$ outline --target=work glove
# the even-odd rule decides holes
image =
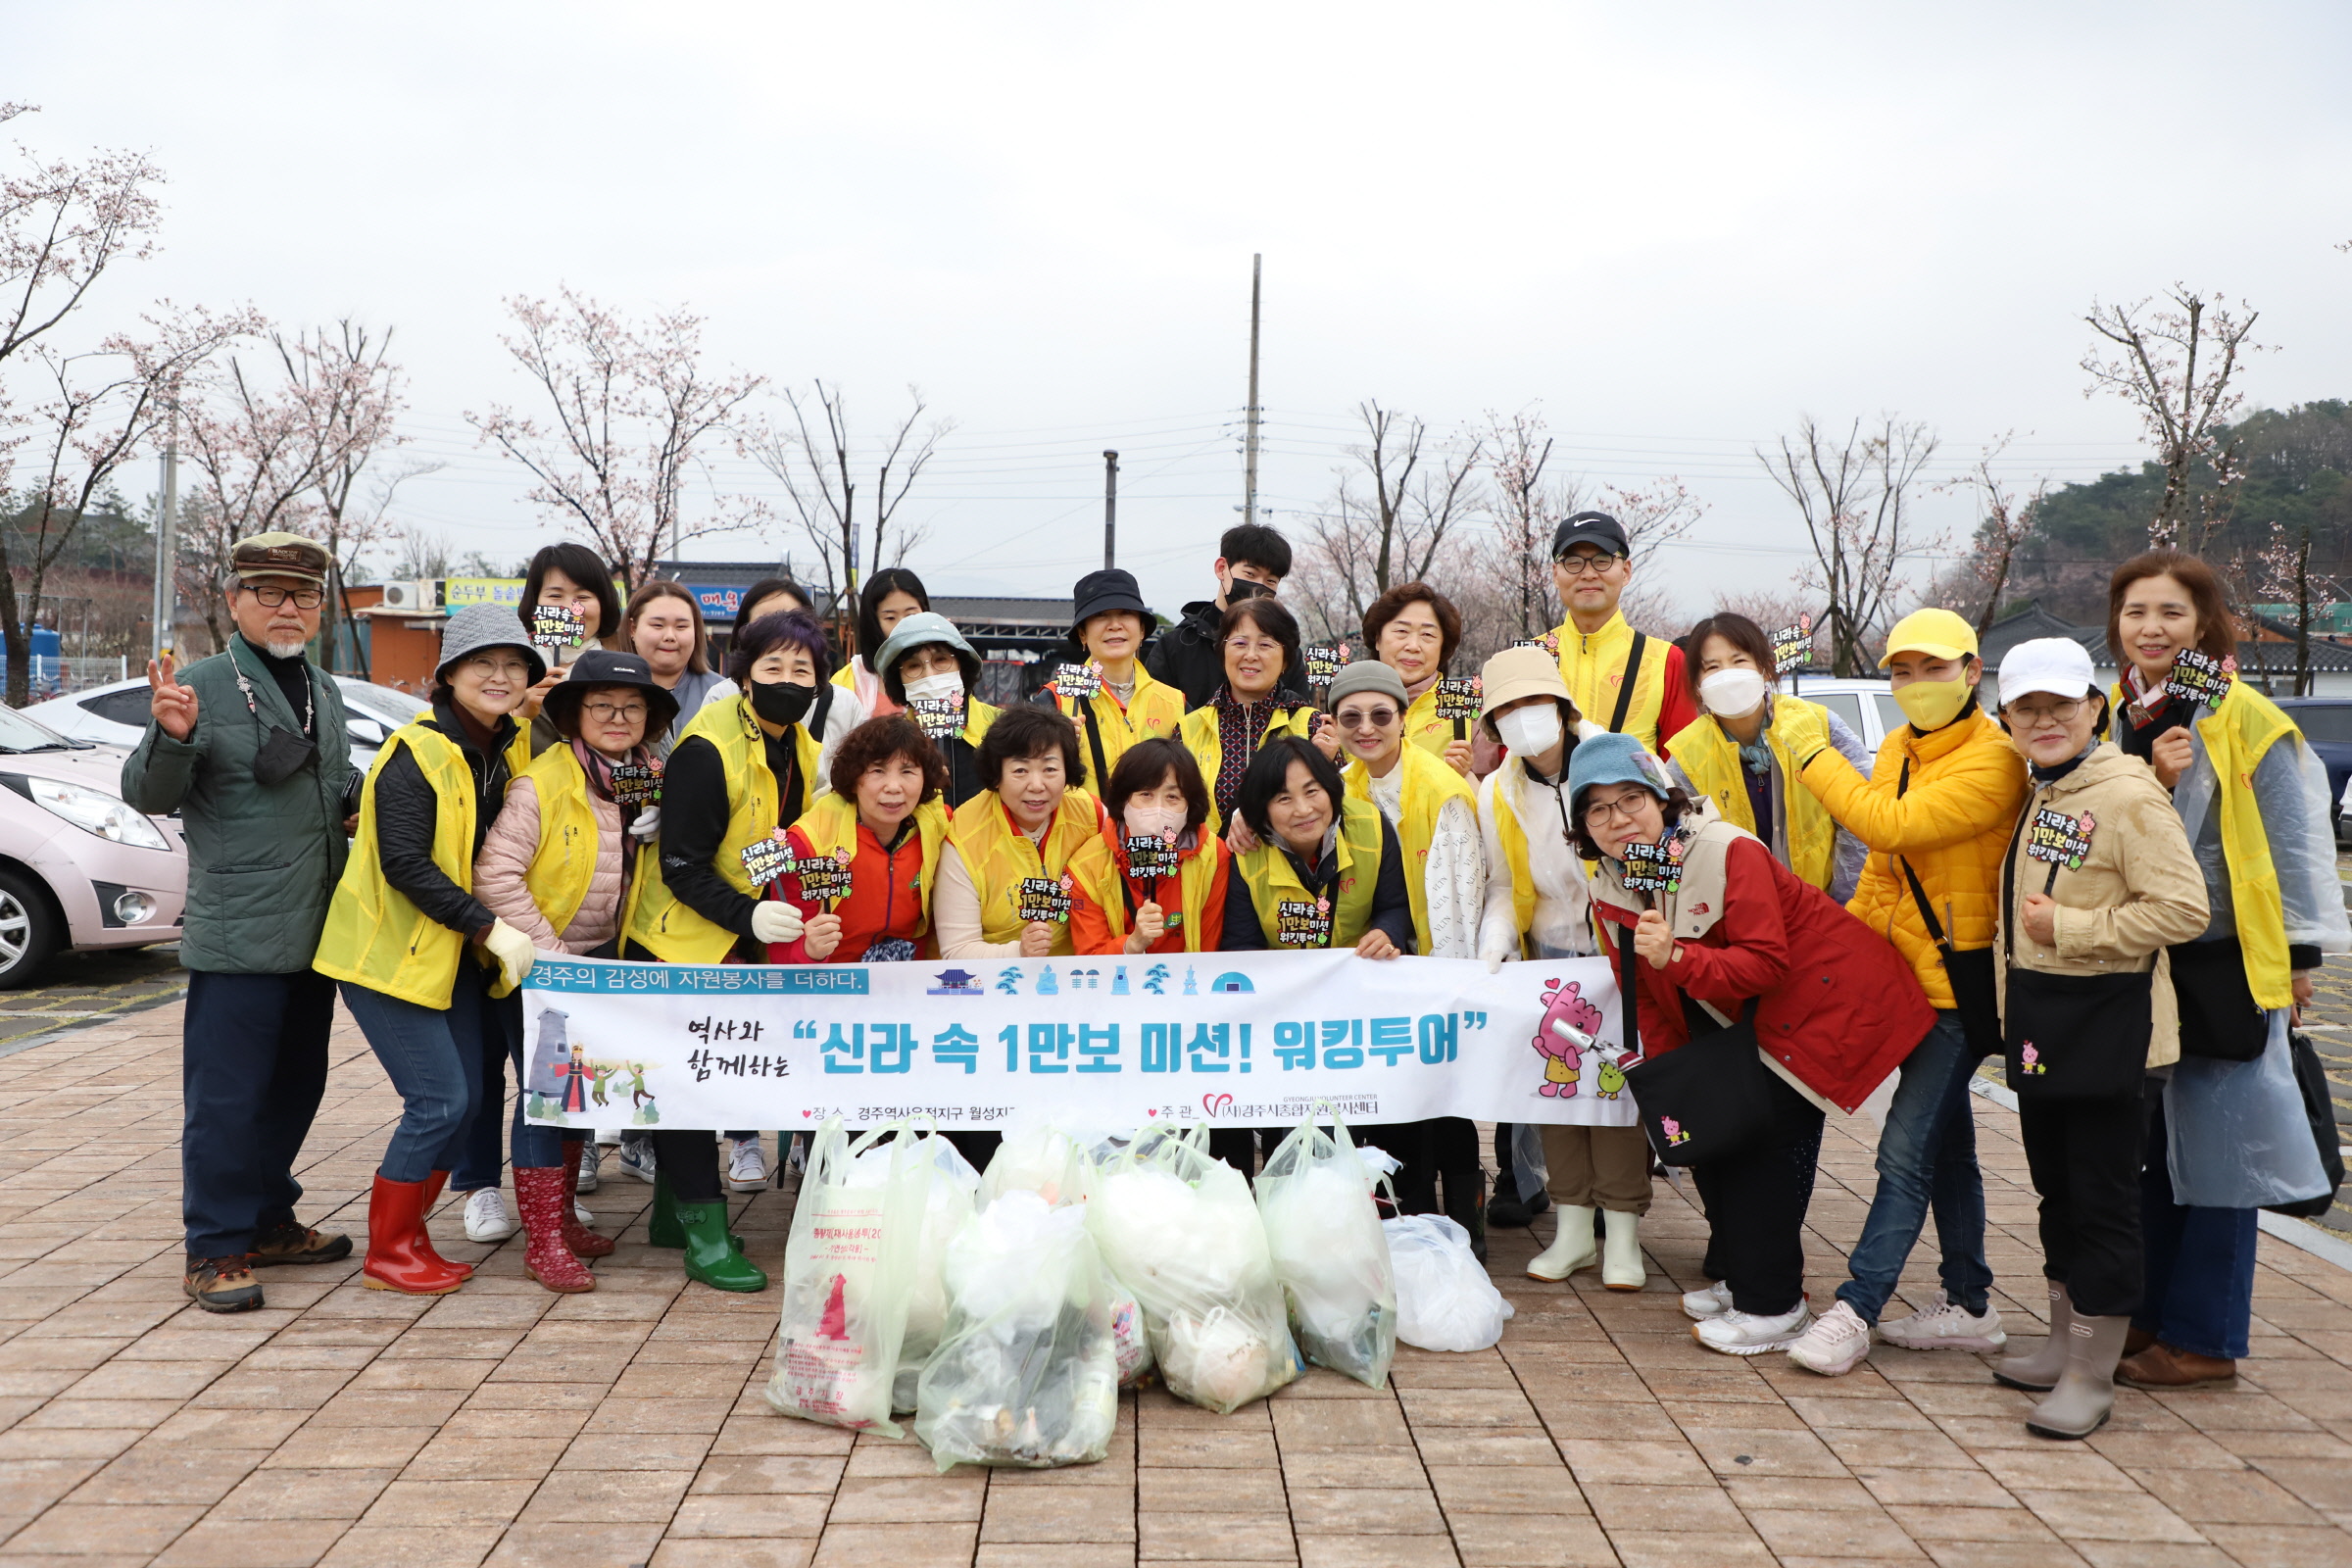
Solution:
[[[649,841],[658,833],[661,817],[661,808],[656,806],[642,808],[628,829],[629,834],[640,841]]]
[[[799,939],[804,932],[804,921],[799,911],[789,904],[777,901],[763,901],[757,905],[752,916],[752,927],[755,937],[762,944],[790,943]]]
[[[482,944],[500,964],[505,983],[511,989],[520,985],[535,964],[535,945],[530,937],[501,919],[496,919]]]

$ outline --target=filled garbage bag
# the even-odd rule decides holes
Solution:
[[[916,1138],[901,1135],[882,1145],[884,1133],[910,1133],[908,1123],[893,1123],[851,1143],[837,1116],[815,1131],[795,1208],[783,1279],[780,1343],[764,1397],[778,1411],[833,1425],[904,1435],[891,1418],[893,1390],[914,1283],[916,1256],[930,1188],[939,1168]],[[884,1156],[862,1166],[857,1156],[870,1152]]]
[[[906,1322],[893,1390],[893,1411],[906,1412],[915,1409],[916,1379],[946,1331],[950,1307],[944,1274],[949,1246],[973,1214],[981,1176],[948,1139],[931,1130],[910,1135],[918,1157],[933,1165],[915,1245]],[[887,1179],[893,1145],[879,1144],[854,1158],[851,1185],[878,1185]]]
[[[1408,1345],[1431,1350],[1475,1351],[1496,1344],[1514,1311],[1471,1251],[1468,1232],[1457,1223],[1438,1214],[1394,1217],[1383,1222],[1393,1262],[1397,1309],[1397,1338]]]
[[[1039,1193],[1051,1204],[1083,1202],[1093,1195],[1098,1173],[1091,1143],[1053,1123],[1037,1123],[1008,1130],[990,1161],[978,1193],[982,1206],[1007,1192],[1023,1189]]]
[[[1171,1394],[1225,1414],[1297,1379],[1300,1369],[1261,1221],[1242,1174],[1206,1153],[1207,1126],[1202,1123],[1191,1136],[1156,1127],[1146,1129],[1102,1177],[1097,1197],[1085,1206],[1086,1223],[1113,1276],[1134,1294],[1143,1311],[1151,1351]]]
[[[1373,1196],[1374,1178],[1340,1121],[1326,1134],[1310,1116],[1281,1142],[1257,1177],[1256,1198],[1277,1278],[1285,1294],[1296,1341],[1306,1359],[1380,1389],[1396,1350],[1397,1302],[1389,1245]]]
[[[951,1311],[947,1334],[919,1377],[914,1430],[943,1472],[958,1462],[1037,1468],[1099,1461],[1106,1456],[1117,1419],[1119,1381],[1108,1285],[1081,1207],[1052,1207],[1038,1193],[1015,1188],[969,1218],[948,1251]]]

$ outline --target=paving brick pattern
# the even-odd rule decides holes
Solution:
[[[2114,1424],[2085,1445],[2040,1444],[2021,1427],[2027,1398],[1994,1386],[1975,1357],[1881,1350],[1851,1377],[1824,1381],[1772,1356],[1734,1360],[1693,1346],[1674,1294],[1694,1281],[1703,1224],[1678,1192],[1664,1187],[1646,1231],[1654,1270],[1645,1293],[1543,1286],[1518,1276],[1538,1238],[1497,1236],[1494,1271],[1519,1313],[1498,1349],[1471,1356],[1400,1352],[1392,1390],[1375,1393],[1318,1370],[1275,1398],[1221,1418],[1152,1392],[1129,1397],[1110,1460],[1071,1471],[935,1474],[923,1450],[777,1417],[758,1396],[771,1354],[776,1296],[727,1297],[682,1284],[674,1256],[642,1246],[645,1188],[621,1179],[589,1200],[623,1241],[590,1296],[553,1297],[520,1275],[519,1244],[466,1245],[452,1204],[434,1224],[441,1248],[481,1267],[460,1294],[418,1300],[360,1289],[355,1266],[270,1272],[266,1311],[208,1318],[180,1297],[177,1240],[177,1004],[94,1026],[0,1060],[0,1568],[37,1562],[278,1568],[504,1564],[1061,1568],[1141,1563],[1299,1563],[1304,1568],[1910,1562],[1960,1568],[2352,1565],[2352,1274],[2264,1238],[2254,1359],[2236,1391],[2122,1397]],[[366,1188],[397,1101],[346,1021],[326,1104],[305,1159],[310,1217],[360,1233]],[[2005,1317],[2030,1331],[2037,1295],[2031,1200],[2011,1116],[1979,1102],[1996,1267]],[[1834,1131],[1812,1213],[1813,1294],[1826,1301],[1867,1206],[1870,1149]],[[740,1201],[738,1223],[759,1262],[779,1269],[792,1197],[780,1191]],[[1923,1271],[1905,1283],[1915,1303],[1934,1289]]]

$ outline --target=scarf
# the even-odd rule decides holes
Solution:
[[[1404,687],[1407,708],[1436,685],[1444,676],[1445,671],[1441,667],[1418,682],[1405,682]]]
[[[614,801],[612,784],[612,761],[575,736],[568,744],[583,769],[592,796],[610,803]],[[631,869],[638,842],[628,831],[643,808],[634,803],[616,803],[621,818],[620,846],[624,882]],[[626,760],[643,764],[653,760],[643,745],[632,750]]]
[[[1220,759],[1213,796],[1220,816],[1231,816],[1243,779],[1279,704],[1279,690],[1252,703],[1236,700],[1228,684],[1220,685],[1212,701],[1217,714],[1220,734]]]

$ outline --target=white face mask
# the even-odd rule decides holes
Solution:
[[[1180,835],[1186,824],[1187,812],[1182,808],[1129,805],[1122,814],[1128,837],[1157,837],[1171,840]]]
[[[1743,716],[1755,710],[1763,702],[1768,686],[1765,677],[1756,670],[1741,666],[1729,666],[1710,673],[1700,681],[1698,689],[1700,699],[1709,712],[1721,716]]]
[[[1560,715],[1556,704],[1545,703],[1510,710],[1494,720],[1494,729],[1508,752],[1523,759],[1538,757],[1561,743],[1563,734]]]
[[[904,690],[908,700],[927,699],[957,701],[965,695],[962,679],[958,672],[945,672],[904,682]]]

